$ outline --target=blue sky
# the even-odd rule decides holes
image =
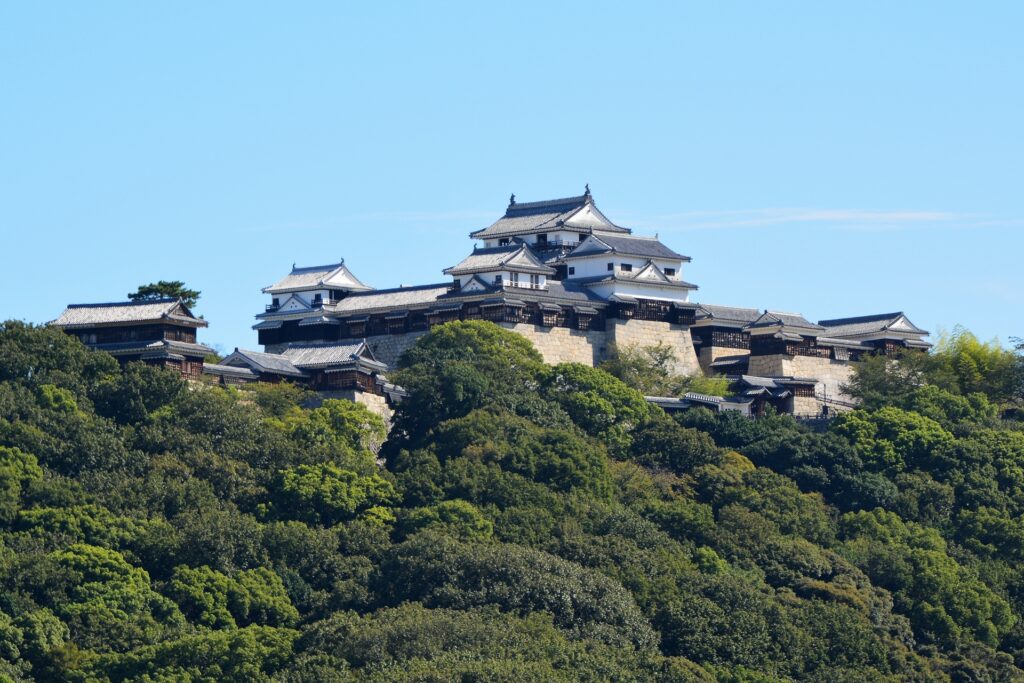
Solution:
[[[211,322],[204,339],[227,349],[256,346],[251,317],[266,303],[259,290],[298,264],[320,264],[342,257],[360,278],[377,287],[433,282],[472,248],[467,233],[497,219],[513,191],[523,201],[578,194],[589,181],[598,206],[616,222],[653,234],[694,260],[683,276],[700,285],[697,301],[803,312],[812,319],[901,310],[927,330],[963,324],[985,338],[1024,335],[1024,40],[1024,2],[417,3],[35,2],[0,5],[0,284],[6,294],[0,317],[42,322],[54,318],[67,303],[118,300],[142,282],[179,278],[204,292],[198,310]]]

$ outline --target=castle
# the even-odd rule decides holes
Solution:
[[[284,278],[263,290],[271,299],[255,325],[264,353],[289,355],[297,349],[361,341],[376,360],[393,368],[402,352],[435,325],[452,320],[487,319],[530,339],[548,363],[572,361],[596,366],[616,348],[666,344],[674,352],[677,372],[726,375],[731,381],[736,397],[727,401],[693,395],[683,401],[703,401],[713,407],[758,412],[766,403],[796,415],[819,415],[823,406],[849,407],[841,388],[851,375],[851,363],[866,353],[894,354],[904,349],[927,349],[926,332],[912,324],[901,312],[811,322],[799,314],[707,304],[690,300],[699,287],[683,279],[683,266],[692,260],[652,237],[639,236],[609,220],[598,208],[588,187],[581,196],[521,204],[513,195],[503,215],[491,225],[469,234],[479,243],[467,257],[443,271],[451,280],[434,284],[378,290],[363,284],[344,262],[314,267],[294,267]]]
[[[261,290],[271,298],[254,325],[263,351],[236,350],[218,364],[207,364],[203,372],[223,384],[292,380],[323,392],[348,392],[352,398],[382,404],[401,398],[401,389],[387,382],[386,375],[404,351],[433,326],[454,320],[489,320],[530,339],[547,363],[574,362],[595,366],[619,348],[667,345],[674,355],[677,373],[726,376],[734,395],[728,399],[699,395],[651,399],[668,409],[697,405],[758,415],[767,406],[803,417],[853,405],[842,389],[852,373],[852,362],[869,353],[896,354],[906,349],[928,349],[927,334],[900,312],[811,322],[800,314],[708,304],[690,300],[699,287],[683,279],[683,266],[692,260],[652,237],[639,236],[609,220],[597,207],[588,186],[581,196],[521,204],[512,196],[503,216],[489,226],[469,234],[478,243],[467,257],[442,272],[451,279],[433,284],[377,290],[361,282],[345,263],[295,268],[276,283]],[[72,306],[54,323],[79,332],[86,328],[70,326],[79,314]],[[195,349],[189,359],[180,361],[193,374]],[[178,310],[177,324],[196,325]],[[155,347],[145,353],[163,353]]]

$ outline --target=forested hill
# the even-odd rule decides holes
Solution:
[[[1022,382],[1021,356],[961,334],[897,367],[876,359],[863,364],[855,385],[865,405],[816,433],[781,415],[755,421],[695,409],[675,419],[646,404],[640,393],[606,372],[577,365],[545,366],[528,341],[488,323],[452,323],[435,328],[407,353],[394,379],[410,391],[387,441],[382,420],[354,403],[333,401],[305,410],[303,392],[284,384],[240,390],[188,386],[168,372],[135,363],[125,368],[58,331],[8,321],[0,335],[0,680],[186,682],[511,681],[837,681],[1024,681],[1024,425],[1018,421]]]

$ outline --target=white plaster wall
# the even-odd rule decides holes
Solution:
[[[606,275],[611,272],[620,273],[620,264],[625,263],[632,264],[634,274],[647,263],[648,259],[621,256],[616,254],[603,254],[591,256],[571,257],[566,259],[567,265],[575,268],[575,273],[569,278],[588,277],[599,275]],[[681,279],[682,271],[682,262],[677,260],[651,259],[663,271],[667,268],[675,268],[675,275],[668,278],[675,280]],[[606,265],[610,262],[614,264],[614,271],[609,271]]]
[[[590,288],[594,293],[606,299],[615,294],[621,294],[635,297],[655,300],[687,302],[689,298],[689,290],[680,288],[660,287],[645,284],[642,282],[620,281],[611,282],[595,285]]]

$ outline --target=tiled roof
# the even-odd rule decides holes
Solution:
[[[203,356],[213,352],[213,349],[205,345],[171,340],[162,339],[153,341],[134,341],[116,342],[101,344],[89,344],[90,348],[101,350],[116,356],[136,354],[142,354],[147,357],[163,357],[168,355]]]
[[[566,213],[581,208],[590,200],[590,195],[586,193],[578,196],[530,202],[510,202],[505,215],[507,217],[515,217],[539,215],[554,213]]]
[[[291,345],[280,354],[286,358],[295,366],[302,369],[342,364],[357,360],[371,361],[376,362],[364,341],[353,342],[295,344]]]
[[[783,376],[777,377],[769,377],[749,375],[744,374],[738,377],[737,382],[747,386],[775,389],[793,385],[812,385],[818,383],[815,378]]]
[[[700,304],[696,314],[696,320],[699,321],[705,320],[723,323],[731,323],[735,324],[739,323],[746,324],[753,322],[761,317],[762,313],[760,309],[745,308],[724,306],[708,304]]]
[[[238,367],[219,364],[215,364],[205,363],[203,370],[205,374],[221,376],[227,375],[228,376],[242,377],[255,379],[258,375],[249,368]]]
[[[441,296],[448,293],[453,286],[449,283],[436,284],[383,290],[374,290],[369,292],[353,294],[348,296],[332,306],[325,306],[325,310],[335,315],[345,316],[360,312],[368,312],[403,307],[422,307],[432,304]]]
[[[237,349],[220,363],[234,367],[247,366],[259,373],[265,373],[296,377],[305,377],[305,370],[346,364],[357,361],[379,365],[364,341],[313,343],[294,343],[278,354]]]
[[[67,328],[128,323],[160,322],[170,320],[192,326],[207,327],[207,322],[192,315],[179,299],[149,300],[93,304],[77,304],[69,305],[58,318],[49,324]]]
[[[798,328],[814,331],[821,331],[825,328],[809,321],[800,314],[766,310],[760,317],[746,327],[754,329],[778,326]]]
[[[599,275],[580,278],[574,278],[568,281],[586,286],[592,286],[603,283],[618,281],[693,290],[699,289],[697,285],[685,281],[668,279],[658,268],[657,272],[661,273],[661,277],[638,277],[651,272],[650,267],[657,268],[654,264],[650,263],[632,273],[625,273],[618,271]]]
[[[281,355],[241,349],[237,349],[221,361],[221,365],[229,365],[237,367],[241,365],[249,367],[258,372],[295,377],[301,377],[305,375],[286,357]]]
[[[572,305],[600,306],[606,303],[604,299],[576,281],[562,281],[548,280],[544,289],[536,289],[509,286],[500,288],[493,288],[489,291],[463,292],[459,290],[454,290],[437,300],[438,303],[479,301],[486,303],[522,304],[526,302],[548,302]]]
[[[551,275],[555,273],[554,269],[543,264],[533,253],[529,246],[524,243],[515,243],[496,247],[474,249],[473,253],[457,265],[444,270],[444,274],[455,275],[461,275],[499,270],[512,270],[521,272]]]
[[[666,246],[656,238],[627,235],[619,235],[595,232],[566,256],[566,258],[611,253],[649,258],[657,258],[690,261],[690,257],[679,254]]]
[[[587,232],[595,230],[626,233],[630,230],[614,225],[594,205],[589,192],[581,196],[526,203],[510,203],[503,217],[487,228],[473,232],[470,236],[477,239],[487,239],[520,234],[527,234],[562,228]]]
[[[741,369],[745,371],[749,364],[750,355],[744,354],[739,355],[720,356],[709,364],[710,367],[720,371]]]
[[[356,291],[363,291],[372,289],[357,279],[342,262],[320,266],[304,267],[293,267],[290,273],[273,285],[262,289],[263,292],[273,294],[312,289],[318,287],[331,287]]]
[[[818,321],[826,329],[828,334],[835,337],[872,335],[890,331],[914,335],[927,335],[928,332],[917,327],[910,322],[902,312],[889,313]]]

